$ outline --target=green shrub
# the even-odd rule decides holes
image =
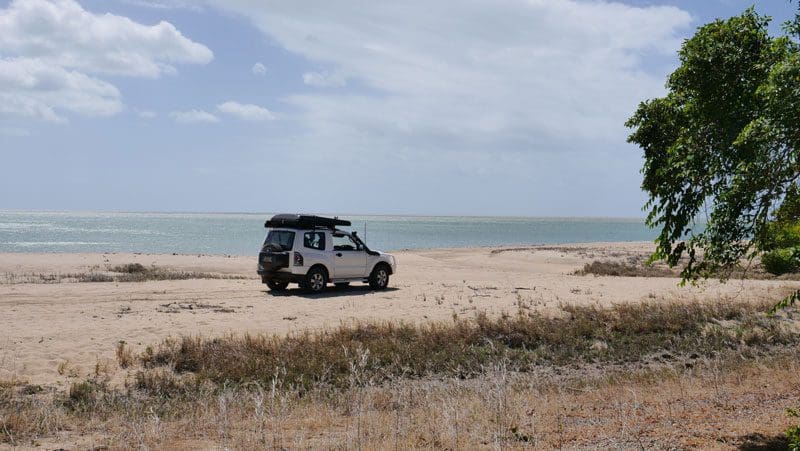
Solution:
[[[775,213],[775,221],[782,222],[800,221],[800,189],[797,184],[793,184],[787,191],[782,203]]]
[[[800,424],[787,429],[786,433],[788,444],[788,449],[791,451],[800,451]],[[787,412],[790,417],[800,418],[800,408],[795,409],[788,409]]]
[[[774,223],[769,226],[770,244],[773,249],[800,247],[800,223],[796,222],[790,223]]]
[[[787,273],[796,271],[800,266],[800,248],[794,247],[796,248],[786,248],[773,250],[762,255],[762,263],[766,271],[775,275],[781,275]]]
[[[765,228],[757,239],[758,247],[761,251],[770,251],[785,248],[792,248],[800,246],[800,190],[797,185],[793,185],[786,194],[782,204],[774,213],[772,220]]]

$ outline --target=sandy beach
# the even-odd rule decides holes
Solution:
[[[331,288],[323,295],[309,296],[296,289],[280,295],[269,293],[255,274],[255,257],[245,256],[114,254],[0,254],[0,378],[16,377],[37,384],[67,385],[73,378],[90,376],[98,365],[113,366],[115,346],[123,340],[137,352],[166,338],[190,334],[217,336],[233,333],[284,333],[310,328],[334,327],[340,324],[360,320],[446,321],[454,316],[469,317],[481,312],[497,315],[516,311],[521,307],[548,311],[564,304],[609,305],[613,303],[651,301],[676,301],[688,302],[726,299],[751,300],[776,299],[793,288],[800,287],[799,282],[776,280],[732,280],[725,284],[710,280],[697,287],[679,287],[677,277],[609,277],[573,275],[586,263],[597,260],[624,260],[648,255],[653,243],[608,243],[514,248],[447,249],[397,251],[398,269],[386,291],[375,292],[360,283],[345,289]],[[134,282],[75,282],[67,275],[103,273],[114,265],[135,263],[178,271],[197,272],[220,278]]]

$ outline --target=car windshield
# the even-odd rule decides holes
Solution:
[[[281,251],[288,251],[292,249],[296,232],[281,230],[271,230],[266,237],[263,247],[264,250]]]

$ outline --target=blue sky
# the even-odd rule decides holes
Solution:
[[[640,216],[645,197],[639,188],[641,151],[625,142],[624,122],[641,100],[664,94],[664,78],[676,67],[679,43],[705,22],[738,14],[754,2],[732,0],[674,1],[461,0],[386,2],[360,1],[162,0],[0,0],[0,210],[204,211],[247,212],[287,211],[375,214],[562,216]],[[774,16],[773,30],[794,14],[796,6],[785,0],[755,2],[756,11]]]

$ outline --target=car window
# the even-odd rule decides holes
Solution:
[[[306,232],[304,235],[304,247],[319,250],[325,250],[325,236],[323,232]]]
[[[287,251],[292,250],[295,237],[295,232],[282,230],[271,230],[266,237],[263,247],[264,250],[279,251]]]
[[[362,246],[351,239],[351,237],[347,235],[333,235],[333,249],[340,251],[350,251],[363,250]]]

